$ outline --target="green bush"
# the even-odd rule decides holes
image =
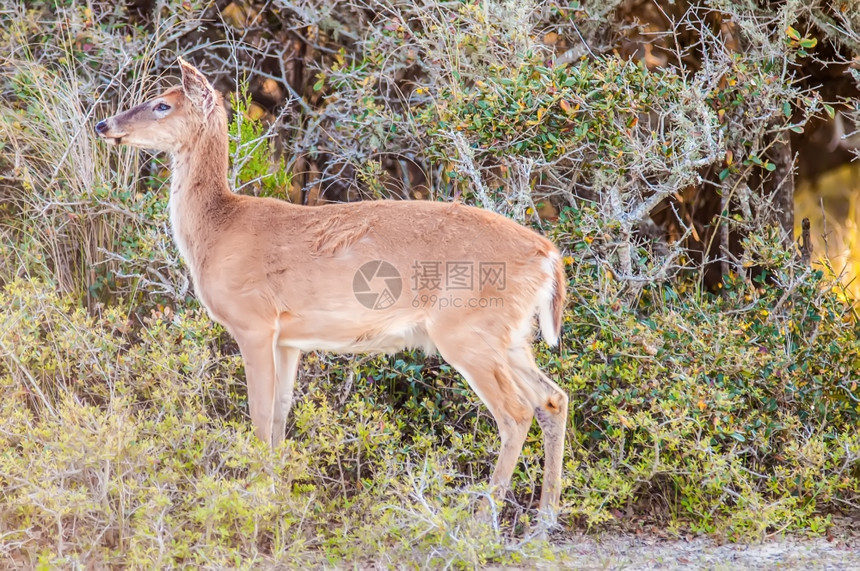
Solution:
[[[116,307],[93,317],[38,281],[12,281],[3,288],[0,301],[6,309],[0,331],[5,358],[0,364],[0,496],[0,533],[5,537],[0,555],[52,566],[88,561],[134,566],[250,566],[267,561],[360,561],[374,552],[401,561],[427,554],[428,561],[474,563],[506,556],[505,542],[493,527],[468,517],[483,489],[496,441],[485,420],[464,421],[465,434],[454,433],[448,424],[425,431],[412,426],[415,404],[401,408],[385,404],[393,389],[375,372],[387,368],[388,359],[378,359],[361,370],[354,390],[336,399],[341,370],[311,355],[303,364],[303,377],[310,378],[291,418],[290,437],[274,454],[253,437],[246,410],[240,358],[222,353],[223,332],[198,311],[155,315],[141,327],[130,326],[128,314]],[[466,397],[465,410],[473,408],[475,399]],[[469,465],[477,477],[463,475]]]
[[[822,529],[828,510],[855,502],[858,494],[860,398],[857,373],[860,368],[860,328],[854,308],[816,271],[799,266],[781,249],[777,232],[748,238],[746,250],[751,259],[768,260],[754,281],[727,275],[723,293],[698,292],[695,282],[680,280],[673,284],[647,287],[633,306],[612,299],[622,292],[597,288],[597,265],[571,283],[579,298],[566,316],[564,356],[555,370],[571,393],[576,427],[568,466],[571,480],[566,492],[573,513],[591,524],[613,519],[613,510],[634,508],[641,502],[654,501],[669,514],[675,530],[688,525],[697,531],[722,533],[734,538],[757,536],[774,529]],[[589,248],[601,239],[580,231],[580,212],[569,211],[555,230],[587,259]]]
[[[247,85],[240,86],[241,96],[231,95],[232,118],[228,127],[230,139],[229,149],[232,166],[232,187],[238,192],[260,196],[273,196],[283,198],[287,197],[287,190],[290,185],[290,173],[285,170],[285,161],[283,156],[275,160],[276,151],[271,132],[265,128],[263,122],[250,116],[251,100],[250,95],[247,91]]]

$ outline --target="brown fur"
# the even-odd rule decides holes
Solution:
[[[100,123],[96,129],[106,141],[168,151],[173,157],[170,209],[174,239],[192,274],[195,290],[210,314],[236,338],[245,362],[251,418],[258,437],[276,447],[283,439],[301,350],[329,350],[341,352],[395,351],[407,347],[434,348],[463,375],[495,416],[503,444],[491,481],[502,494],[507,486],[535,413],[544,432],[546,459],[540,508],[550,522],[558,508],[568,396],[536,367],[530,348],[535,313],[539,313],[544,334],[551,341],[558,337],[565,294],[564,274],[559,251],[547,239],[497,214],[464,205],[419,201],[375,201],[307,208],[276,200],[236,195],[229,190],[226,115],[220,96],[196,69],[181,61],[183,82],[155,99]],[[392,265],[400,275],[401,293],[389,306],[375,308],[364,306],[354,289],[357,271],[366,263],[380,260]],[[504,283],[480,283],[480,264],[504,264]],[[473,284],[465,290],[456,279],[446,284],[449,269],[472,265]],[[417,274],[423,264],[440,269],[441,291]],[[396,282],[379,279],[374,287]]]

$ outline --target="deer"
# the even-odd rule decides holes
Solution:
[[[373,200],[307,207],[274,198],[237,194],[229,188],[228,115],[221,96],[200,71],[180,57],[181,82],[152,99],[97,123],[94,130],[104,142],[167,153],[171,158],[169,215],[172,237],[190,273],[195,294],[212,319],[221,324],[237,343],[244,363],[250,417],[256,436],[274,449],[284,441],[301,352],[390,353],[412,348],[439,355],[457,371],[490,411],[499,429],[501,447],[489,483],[494,496],[504,501],[525,440],[535,417],[543,434],[544,462],[539,514],[549,526],[558,522],[569,396],[537,366],[532,350],[536,316],[543,339],[552,347],[559,341],[566,295],[564,261],[557,247],[548,239],[502,215],[463,203],[422,200]]]

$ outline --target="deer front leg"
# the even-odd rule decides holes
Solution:
[[[257,437],[271,447],[272,443],[274,409],[276,399],[275,344],[275,336],[273,332],[263,333],[244,333],[236,337],[245,365],[245,369],[248,392],[248,399],[251,418]]]

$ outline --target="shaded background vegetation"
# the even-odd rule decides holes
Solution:
[[[549,235],[565,252],[571,293],[560,351],[539,347],[541,364],[572,396],[561,532],[619,527],[745,539],[792,531],[824,533],[840,515],[856,515],[860,500],[860,353],[856,296],[858,188],[855,166],[860,10],[855,2],[533,2],[260,1],[0,2],[0,356],[0,556],[19,564],[105,563],[238,566],[288,559],[291,565],[369,561],[434,566],[561,557],[558,549],[529,540],[540,478],[538,432],[529,436],[509,500],[488,525],[469,517],[499,449],[494,424],[475,397],[442,361],[409,353],[353,360],[312,353],[302,363],[297,403],[284,447],[272,455],[250,435],[241,363],[231,339],[202,313],[168,232],[166,157],[107,147],[91,136],[94,122],[175,82],[177,54],[198,65],[231,100],[232,184],[238,191],[310,204],[376,198],[461,200],[506,214]],[[812,248],[795,246],[794,229],[807,216],[813,219]]]

